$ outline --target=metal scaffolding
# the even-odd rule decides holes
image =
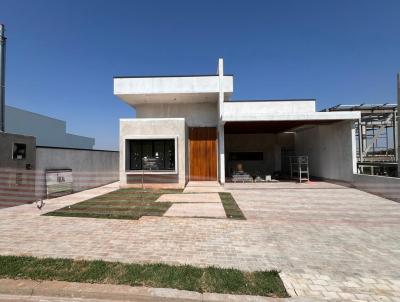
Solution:
[[[397,172],[398,148],[398,132],[396,120],[397,116],[397,104],[384,103],[384,104],[337,105],[324,111],[361,111],[361,119],[356,122],[355,129],[357,144],[357,150],[358,172],[364,174],[375,174],[392,176],[396,176]]]

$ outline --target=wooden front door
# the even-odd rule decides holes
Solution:
[[[195,181],[202,181],[217,180],[217,129],[214,127],[198,127],[194,128],[189,128],[189,153],[190,161],[189,159],[190,171],[190,180]]]

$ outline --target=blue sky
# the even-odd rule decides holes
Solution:
[[[395,102],[396,96],[395,74],[400,70],[400,29],[399,22],[400,0],[371,1],[365,0],[309,1],[305,0],[247,1],[110,1],[71,0],[65,1],[36,1],[0,0],[0,22],[7,26],[7,61],[6,96],[7,104],[65,120],[69,132],[96,137],[96,149],[118,149],[118,119],[134,116],[134,110],[113,96],[112,77],[116,75],[135,75],[206,74],[215,72],[218,57],[224,57],[226,73],[234,73],[234,99],[316,98],[318,110],[340,103],[360,103]]]

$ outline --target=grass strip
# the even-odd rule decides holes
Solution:
[[[155,202],[162,194],[177,194],[182,193],[182,190],[171,189],[151,190],[145,190],[134,188],[128,189],[121,189],[78,203],[44,214],[47,216],[77,217],[97,218],[137,220],[144,216],[163,216],[166,211],[170,208],[173,202]],[[219,193],[227,218],[234,219],[245,220],[245,217],[231,194],[223,192]]]
[[[182,190],[172,189],[150,190],[141,191],[143,189],[132,188],[127,189],[121,189],[78,203],[45,214],[43,215],[50,216],[79,217],[99,218],[118,219],[129,219],[136,220],[144,216],[162,216],[170,207],[173,204],[169,202],[155,202],[162,194],[182,193]]]
[[[257,295],[275,297],[289,297],[277,271],[244,272],[236,269],[225,269],[213,267],[200,268],[188,265],[174,266],[163,264],[128,264],[116,262],[75,260],[67,259],[39,258],[23,256],[0,256],[0,278],[43,280],[51,280],[88,283],[117,284],[177,289],[194,291],[202,293],[207,292],[233,294]]]
[[[237,204],[231,193],[225,192],[219,192],[219,195],[221,200],[227,217],[231,219],[243,220],[247,220]]]

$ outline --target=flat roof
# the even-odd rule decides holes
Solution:
[[[368,104],[362,103],[364,104],[339,104],[335,106],[322,110],[325,111],[358,111],[367,110],[371,111],[378,110],[385,110],[389,109],[396,110],[398,106],[397,104],[392,103],[372,104]]]
[[[312,101],[316,102],[316,99],[314,98],[300,98],[296,99],[253,99],[255,100],[251,99],[233,100],[224,100],[224,102],[287,102],[295,102],[308,101]]]
[[[220,89],[219,77],[215,75],[202,75],[200,76],[185,76],[181,77],[177,76],[147,77],[132,77],[114,78],[114,94],[128,104],[133,106],[143,104],[189,103],[210,102],[217,102]],[[226,97],[229,97],[233,90],[233,77],[224,75],[223,88]]]
[[[50,146],[40,145],[39,145],[35,147],[37,148],[48,149],[52,149],[69,150],[87,151],[108,152],[120,152],[117,150],[113,150],[95,149],[82,148],[66,147]]]
[[[192,74],[190,75],[142,75],[124,76],[113,76],[113,78],[166,78],[185,77],[202,77],[219,76],[215,74],[200,74],[198,75]],[[233,78],[233,74],[224,74],[224,76],[232,76]]]

